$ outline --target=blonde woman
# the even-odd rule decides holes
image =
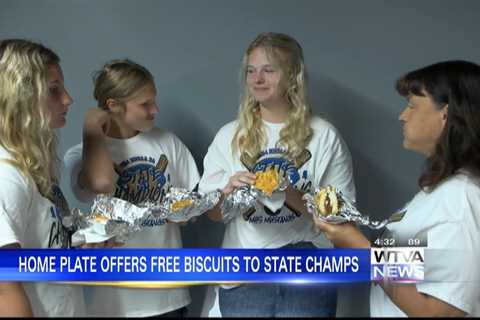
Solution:
[[[39,44],[19,39],[0,40],[0,229],[0,248],[68,248],[70,244],[70,232],[62,227],[61,218],[63,210],[68,210],[68,206],[57,184],[59,179],[57,170],[56,137],[54,129],[63,127],[66,122],[66,115],[72,100],[64,86],[64,80],[59,57],[52,51]],[[83,296],[80,287],[37,282],[22,283],[16,282],[0,282],[0,316],[77,316],[83,314]]]
[[[65,156],[66,167],[70,171],[71,185],[75,195],[81,201],[90,202],[96,193],[109,193],[135,204],[150,201],[161,201],[170,186],[194,189],[199,181],[198,171],[192,155],[180,139],[171,132],[155,127],[155,117],[159,110],[156,101],[156,90],[153,76],[146,68],[130,60],[112,60],[96,73],[94,96],[98,103],[98,107],[89,110],[85,118],[83,134],[83,144],[72,147]],[[188,289],[142,289],[95,287],[87,301],[87,310],[90,315],[101,316],[184,316],[190,300]],[[182,248],[181,234],[178,225],[153,216],[144,222],[145,228],[126,243],[124,247],[156,248]]]
[[[249,46],[244,55],[241,70],[242,82],[245,90],[240,105],[238,119],[222,127],[215,137],[204,160],[204,173],[198,189],[205,192],[220,188],[225,197],[238,187],[255,184],[255,173],[272,167],[289,178],[290,185],[284,193],[259,200],[263,205],[260,209],[240,215],[227,223],[223,244],[224,248],[311,248],[329,246],[322,236],[314,232],[312,220],[306,211],[301,196],[315,186],[331,184],[337,186],[351,199],[355,198],[351,159],[348,149],[335,128],[325,120],[311,115],[311,109],[307,102],[305,69],[302,49],[296,40],[287,35],[278,33],[261,33]],[[271,284],[259,285],[244,285],[236,287],[220,287],[209,315],[217,315],[214,310],[219,306],[222,316],[334,316],[336,309],[336,289],[323,285],[310,286]],[[214,220],[221,220],[219,205],[208,214]]]

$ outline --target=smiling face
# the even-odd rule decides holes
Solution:
[[[408,103],[406,107],[400,115],[399,119],[403,124],[403,134],[404,138],[403,143],[404,148],[420,153],[428,157],[434,152],[436,145],[441,135],[446,122],[448,106],[444,106],[443,108],[439,108],[427,93],[423,92],[426,96],[408,95]]]
[[[256,101],[257,101],[264,105],[281,104],[285,103],[286,99],[285,95],[287,87],[287,85],[283,71],[279,64],[270,60],[264,48],[260,47],[257,47],[249,54],[248,59],[246,73],[246,83],[249,91]]]
[[[66,116],[68,111],[68,107],[72,104],[72,99],[64,86],[64,80],[62,70],[58,64],[48,66],[47,81],[48,92],[47,103],[48,109],[50,113],[50,128],[55,129],[62,128],[66,123]]]

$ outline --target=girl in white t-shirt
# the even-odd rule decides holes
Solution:
[[[135,204],[161,201],[170,186],[194,189],[199,181],[198,171],[192,155],[184,144],[172,133],[154,126],[155,117],[158,111],[154,78],[147,69],[129,60],[112,60],[96,73],[94,95],[99,107],[88,110],[85,119],[83,133],[83,143],[73,147],[66,153],[64,160],[71,179],[71,185],[75,195],[80,201],[91,202],[95,194],[108,193]],[[183,316],[190,301],[188,288],[156,289],[116,288],[98,286],[90,289],[86,301],[88,314],[94,316]],[[179,225],[153,216],[144,222],[144,229],[127,241],[124,247],[159,248],[182,248]]]
[[[370,300],[371,315],[384,317],[407,316],[480,316],[480,274],[478,267],[480,260],[480,73],[480,65],[464,61],[447,61],[434,64],[408,73],[397,81],[397,91],[409,101],[407,106],[400,116],[403,127],[403,147],[426,156],[425,168],[419,179],[421,190],[407,205],[403,219],[388,226],[380,242],[407,246],[415,241],[419,241],[426,245],[424,282],[414,284],[404,284],[385,282],[372,285]],[[316,226],[338,247],[370,248],[370,243],[352,224],[330,225],[315,219]]]
[[[204,159],[204,172],[198,190],[205,192],[221,188],[224,197],[239,187],[254,184],[256,172],[273,168],[289,179],[290,184],[286,191],[274,194],[271,198],[261,198],[259,209],[238,215],[227,223],[223,243],[224,248],[311,248],[328,246],[321,235],[314,232],[313,224],[304,206],[302,195],[317,185],[335,184],[351,199],[355,199],[355,191],[350,153],[336,129],[324,119],[312,116],[306,97],[305,69],[302,49],[296,40],[287,35],[278,33],[261,33],[247,48],[242,63],[241,74],[245,90],[240,106],[238,119],[222,127],[215,137]],[[206,296],[214,296],[213,301],[206,300],[204,310],[209,309],[208,316],[218,316],[220,311],[222,316],[261,316],[270,317],[291,316],[334,316],[336,309],[336,289],[325,285],[309,286],[276,284],[246,285],[216,288]],[[220,202],[209,214],[211,219],[221,221]]]
[[[71,232],[62,226],[61,218],[68,206],[58,186],[58,179],[55,129],[63,127],[66,122],[66,115],[72,100],[64,86],[64,80],[59,57],[49,49],[39,44],[19,39],[0,40],[0,231],[0,248],[69,248]],[[65,316],[70,317],[84,315],[83,295],[80,287],[42,282],[0,282],[0,316],[35,316],[52,317]]]

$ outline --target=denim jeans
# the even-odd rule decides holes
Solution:
[[[219,305],[222,317],[334,317],[336,313],[337,295],[337,291],[335,286],[331,284],[246,284],[230,289],[219,288]],[[299,244],[289,245],[283,248],[315,248],[312,244],[301,243]]]

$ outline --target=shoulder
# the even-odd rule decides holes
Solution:
[[[177,137],[173,133],[165,129],[154,126],[150,131],[142,133],[142,138],[145,139],[150,139],[159,140],[157,139],[164,140],[169,140],[174,139]]]
[[[231,144],[234,135],[237,128],[238,121],[235,120],[228,123],[222,126],[215,135],[211,145],[215,145],[223,149],[224,148],[228,148]]]
[[[335,126],[325,119],[318,116],[312,116],[310,123],[311,127],[314,132],[314,134],[323,135],[335,135],[335,136],[339,134],[337,128],[336,130]]]
[[[330,147],[335,149],[340,148],[342,149],[346,147],[343,139],[337,128],[333,124],[326,120],[318,116],[313,116],[310,122],[313,133],[310,143],[311,146],[317,144],[323,148]]]
[[[25,201],[34,190],[33,186],[29,179],[24,176],[19,169],[9,162],[9,160],[12,160],[12,157],[4,148],[0,147],[0,196],[2,202],[18,202]]]
[[[480,211],[480,180],[467,173],[463,172],[450,177],[438,186],[431,192],[431,196],[437,201],[444,204],[445,206],[450,208],[451,216],[449,220],[453,219],[454,220],[462,219],[466,218],[465,215],[470,215]]]
[[[188,150],[187,146],[183,142],[176,134],[168,130],[159,128],[155,127],[148,132],[144,134],[145,138],[157,144],[162,146],[162,148],[170,149],[173,153],[179,152],[184,150]]]
[[[83,148],[83,144],[81,143],[78,144],[73,146],[68,149],[65,153],[64,157],[64,161],[67,161],[72,158],[75,158],[82,155]]]
[[[219,130],[216,135],[216,138],[227,139],[232,139],[235,132],[237,128],[238,122],[237,120],[234,120],[222,126]]]
[[[475,195],[480,192],[480,179],[474,177],[467,173],[463,172],[454,175],[450,177],[443,182],[435,188],[435,190],[431,193],[443,196],[449,194],[456,196],[456,197],[462,194],[470,194]]]
[[[181,143],[180,139],[172,132],[166,129],[155,127],[147,132],[141,133],[141,141],[150,144],[156,144],[160,145],[165,148],[166,147],[174,147],[176,144]]]

